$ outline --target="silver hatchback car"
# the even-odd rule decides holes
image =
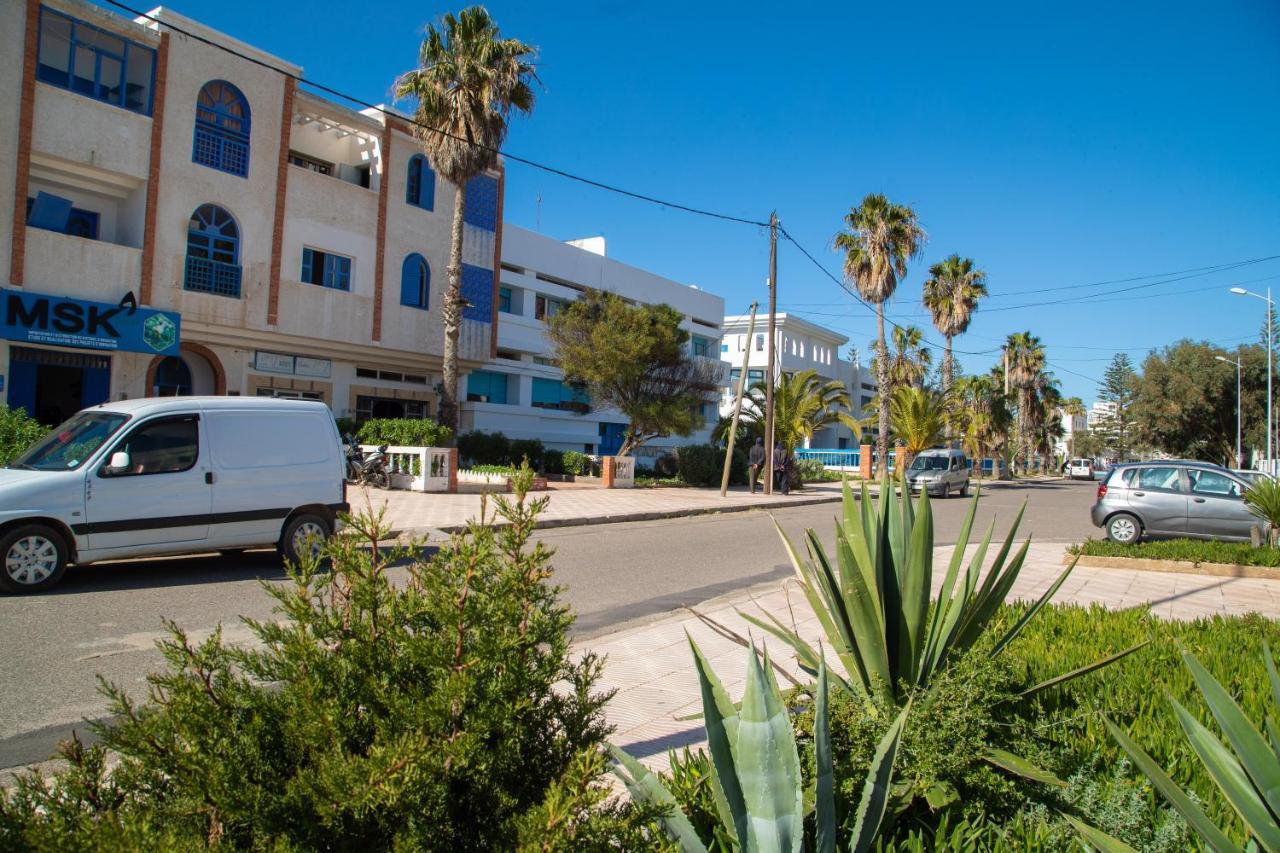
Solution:
[[[1244,479],[1217,465],[1182,461],[1154,461],[1116,466],[1105,481],[1098,486],[1096,501],[1091,510],[1091,519],[1096,526],[1104,528],[1109,539],[1121,543],[1132,543],[1144,536],[1162,536],[1245,541],[1251,540],[1251,529],[1261,523],[1245,507],[1243,496],[1249,485]]]

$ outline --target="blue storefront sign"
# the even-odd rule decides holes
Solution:
[[[138,307],[131,293],[119,305],[9,289],[0,289],[0,338],[34,344],[82,348],[103,351],[124,351],[163,355],[179,355],[180,314]]]

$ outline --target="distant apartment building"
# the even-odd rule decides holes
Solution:
[[[1063,435],[1055,441],[1055,452],[1060,455],[1066,456],[1073,447],[1073,437],[1088,430],[1089,418],[1087,413],[1074,415],[1064,412],[1060,415],[1063,429]]]
[[[724,299],[693,286],[678,283],[607,257],[604,237],[564,242],[506,223],[502,231],[502,257],[497,303],[497,340],[494,360],[467,378],[461,428],[502,433],[510,438],[541,439],[546,447],[606,455],[616,452],[622,442],[627,420],[617,412],[593,404],[585,389],[566,383],[545,333],[545,321],[590,289],[612,292],[633,303],[670,305],[683,315],[682,328],[689,333],[690,356],[718,361]],[[676,445],[707,442],[718,416],[715,397],[703,404],[704,427],[691,436],[658,438],[635,453],[642,462],[668,452]]]
[[[849,337],[794,315],[779,312],[775,316],[775,377],[811,369],[822,379],[839,381],[848,390],[854,417],[861,420],[875,396],[877,386],[870,367],[840,357],[840,347],[848,343]],[[745,355],[748,362],[747,387],[765,379],[768,362],[768,314],[758,313],[756,319],[755,331],[748,335],[749,315],[728,316],[724,320],[720,357],[729,366],[729,382],[721,401],[721,414],[731,415]],[[837,424],[821,429],[806,443],[807,447],[827,449],[851,449],[860,443],[848,427]],[[879,431],[874,427],[863,427],[862,440],[870,442]]]
[[[377,110],[355,111],[301,89],[294,80],[302,68],[163,8],[133,21],[79,0],[11,0],[0,5],[0,263],[4,275],[0,327],[0,398],[52,423],[86,405],[130,397],[197,393],[311,398],[327,402],[338,417],[433,416],[437,409],[443,339],[439,308],[445,283],[454,193],[423,156],[407,121]],[[499,227],[503,186],[500,173],[477,176],[467,191],[460,370],[478,372],[497,352]]]

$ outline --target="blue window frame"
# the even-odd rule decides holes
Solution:
[[[424,257],[416,252],[407,256],[402,265],[401,291],[400,304],[406,306],[427,310],[429,306],[430,274],[429,267]]]
[[[425,156],[421,154],[416,154],[411,157],[408,164],[408,172],[406,186],[406,203],[413,205],[429,211],[434,210],[435,184],[435,174],[428,163]]]
[[[498,311],[504,313],[512,313],[512,301],[513,293],[510,287],[502,286],[499,289],[498,302]]]
[[[557,380],[535,377],[532,381],[531,403],[533,407],[565,410],[585,413],[590,410],[590,400],[584,387]]]
[[[301,273],[300,280],[304,283],[309,283],[337,290],[350,291],[352,259],[349,257],[304,247],[302,255]]]
[[[205,84],[198,94],[193,144],[193,162],[238,176],[247,177],[249,161],[249,140],[251,117],[248,102],[238,88],[226,81],[216,80]]]
[[[708,357],[711,345],[711,340],[701,336],[694,335],[692,338],[692,352],[694,356],[704,357]]]
[[[40,11],[37,78],[45,83],[68,90],[132,111],[147,115],[152,113],[156,51],[151,48],[43,6]]]
[[[476,371],[469,375],[467,387],[467,400],[473,402],[484,402],[504,404],[508,403],[507,386],[508,375],[489,371]]]
[[[69,200],[41,191],[36,198],[27,197],[27,225],[89,239],[99,239],[100,213],[74,207]]]
[[[241,296],[241,268],[238,261],[239,235],[236,220],[225,210],[217,205],[203,204],[194,211],[189,221],[184,289],[235,298]]]

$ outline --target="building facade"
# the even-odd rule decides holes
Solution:
[[[813,369],[820,379],[839,381],[847,389],[854,417],[861,420],[875,396],[877,386],[870,367],[840,357],[840,347],[848,343],[849,337],[794,315],[779,312],[775,316],[775,377]],[[745,357],[748,367],[747,387],[764,380],[768,363],[768,314],[758,313],[754,330],[748,338],[749,314],[725,317],[720,356],[729,368],[728,383],[721,401],[721,414],[731,415]],[[860,441],[847,426],[835,423],[818,431],[804,446],[825,449],[853,449]],[[861,441],[871,441],[879,430],[874,426],[864,426]]]
[[[467,377],[460,428],[502,433],[509,438],[541,440],[549,448],[609,455],[620,447],[627,420],[618,412],[594,407],[584,391],[565,382],[545,334],[545,320],[589,289],[608,291],[635,303],[670,305],[684,316],[682,326],[690,335],[690,355],[714,360],[720,347],[723,298],[607,258],[604,237],[564,242],[509,224],[503,225],[496,350],[493,362]],[[703,409],[704,427],[690,436],[656,439],[635,452],[641,464],[682,444],[707,442],[717,419],[716,402],[710,399]]]
[[[302,69],[163,8],[132,21],[78,0],[9,0],[0,10],[0,262],[5,276],[0,318],[0,398],[52,424],[89,404],[133,397],[188,393],[299,397],[324,400],[338,417],[434,416],[444,340],[440,314],[454,200],[452,187],[434,173],[405,121],[380,110],[357,112],[303,90],[295,82]],[[481,175],[468,186],[463,287],[467,301],[460,344],[460,370],[473,372],[495,356],[503,175]]]

